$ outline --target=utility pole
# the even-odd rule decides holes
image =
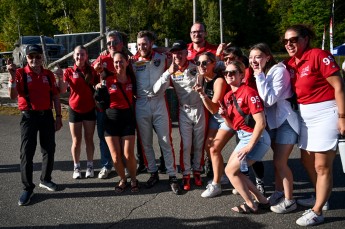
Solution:
[[[106,31],[106,11],[105,0],[99,0],[99,6],[100,22],[100,35],[103,35]],[[102,39],[100,42],[101,49],[102,51],[106,48],[105,39]]]
[[[222,0],[219,0],[219,10],[220,14],[219,12],[220,16],[220,43],[223,43],[223,27],[222,12]]]
[[[196,21],[196,0],[193,0],[193,25]]]

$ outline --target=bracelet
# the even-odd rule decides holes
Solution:
[[[345,118],[345,114],[339,114],[338,112],[338,118]]]

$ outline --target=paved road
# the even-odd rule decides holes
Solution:
[[[58,192],[50,192],[38,187],[41,163],[40,151],[36,151],[34,170],[34,180],[37,185],[34,196],[29,206],[19,207],[17,203],[21,190],[19,166],[19,148],[20,136],[18,116],[0,116],[0,179],[1,183],[0,212],[0,227],[9,228],[27,228],[31,227],[44,228],[64,227],[71,228],[175,228],[297,228],[295,221],[305,208],[300,207],[291,214],[280,215],[270,212],[262,212],[257,215],[239,215],[232,212],[230,208],[241,203],[242,199],[238,196],[231,194],[231,185],[225,185],[221,196],[211,199],[206,199],[199,197],[204,188],[192,187],[192,190],[180,196],[174,195],[168,187],[168,175],[161,175],[161,182],[151,189],[142,188],[138,194],[133,194],[128,190],[121,194],[115,194],[114,185],[119,179],[113,172],[111,179],[101,180],[97,178],[76,180],[72,180],[72,169],[73,165],[70,153],[71,142],[67,121],[62,130],[57,133],[57,144],[55,170],[53,174],[54,181],[60,185]],[[331,209],[323,214],[327,217],[325,223],[317,228],[345,228],[345,177],[341,167],[339,154],[335,160],[334,179],[334,190],[330,199]],[[312,191],[310,184],[298,159],[298,152],[295,148],[289,163],[293,169],[295,180],[294,185],[296,198],[308,196]],[[273,191],[272,182],[273,178],[272,155],[270,151],[265,158],[266,189],[269,194]],[[222,154],[227,160],[234,145],[234,141],[230,141]],[[178,129],[173,127],[173,137],[175,149],[179,149],[179,140]],[[95,166],[99,165],[99,150],[96,146],[95,159]],[[148,179],[148,174],[142,174],[138,178],[142,184]],[[86,156],[83,150],[82,157],[82,167],[86,167]],[[98,144],[96,137],[94,142]],[[157,149],[157,141],[154,144]],[[178,158],[178,151],[175,156]],[[206,183],[207,178],[203,177]]]

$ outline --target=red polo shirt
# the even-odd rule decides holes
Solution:
[[[188,60],[193,61],[194,61],[195,57],[204,52],[210,52],[216,55],[216,53],[218,46],[210,44],[206,41],[205,42],[205,46],[203,47],[198,51],[196,51],[193,47],[193,43],[189,43],[187,46],[188,53],[187,58]]]
[[[260,98],[258,92],[252,88],[246,85],[242,84],[234,94],[236,98],[238,104],[242,111],[246,114],[255,114],[260,112],[264,110],[264,108]],[[232,96],[233,92],[229,91],[224,98],[224,103],[227,108],[227,112],[229,117],[232,121],[233,127],[236,131],[240,129],[249,132],[253,132],[253,128],[250,127],[245,124],[244,119],[241,115],[237,110],[235,105],[233,102]]]
[[[295,63],[295,57],[290,58],[286,62],[287,67],[290,72],[292,79],[292,85],[293,89],[296,93],[298,103],[303,104],[309,104],[322,102],[335,99],[335,95],[334,88],[330,85],[326,79],[330,76],[334,75],[340,68],[335,61],[333,56],[328,52],[317,48],[313,48],[305,51],[298,64]]]
[[[79,69],[75,64],[73,68],[67,68],[64,73],[64,81],[68,82],[70,87],[70,91],[69,106],[75,111],[81,113],[86,113],[90,111],[95,108],[95,102],[93,96],[93,91],[90,86],[94,86],[99,82],[99,78],[96,72],[92,67],[92,73],[93,77],[90,81],[88,85],[83,77],[79,76],[79,74],[75,71],[81,71],[85,76],[85,69]]]
[[[32,110],[46,110],[51,109],[51,97],[50,92],[52,92],[52,95],[58,95],[59,93],[56,83],[54,75],[51,71],[43,68],[41,68],[41,73],[36,75],[28,65],[23,68],[17,69],[16,74],[16,82],[17,86],[16,87],[18,94],[18,106],[19,110],[29,110],[29,108],[25,98],[26,95],[24,90],[23,73],[25,71],[27,75],[27,83],[30,101]],[[52,86],[50,86],[48,79],[49,78]]]
[[[117,109],[127,109],[130,107],[127,101],[122,92],[118,87],[121,86],[127,97],[130,103],[133,104],[132,97],[133,99],[133,93],[132,89],[133,87],[130,77],[127,77],[127,82],[123,84],[118,82],[116,76],[106,77],[106,85],[108,89],[110,96],[110,108]]]

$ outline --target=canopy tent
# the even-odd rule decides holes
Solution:
[[[341,45],[334,48],[333,51],[333,55],[336,56],[345,56],[345,43]]]

